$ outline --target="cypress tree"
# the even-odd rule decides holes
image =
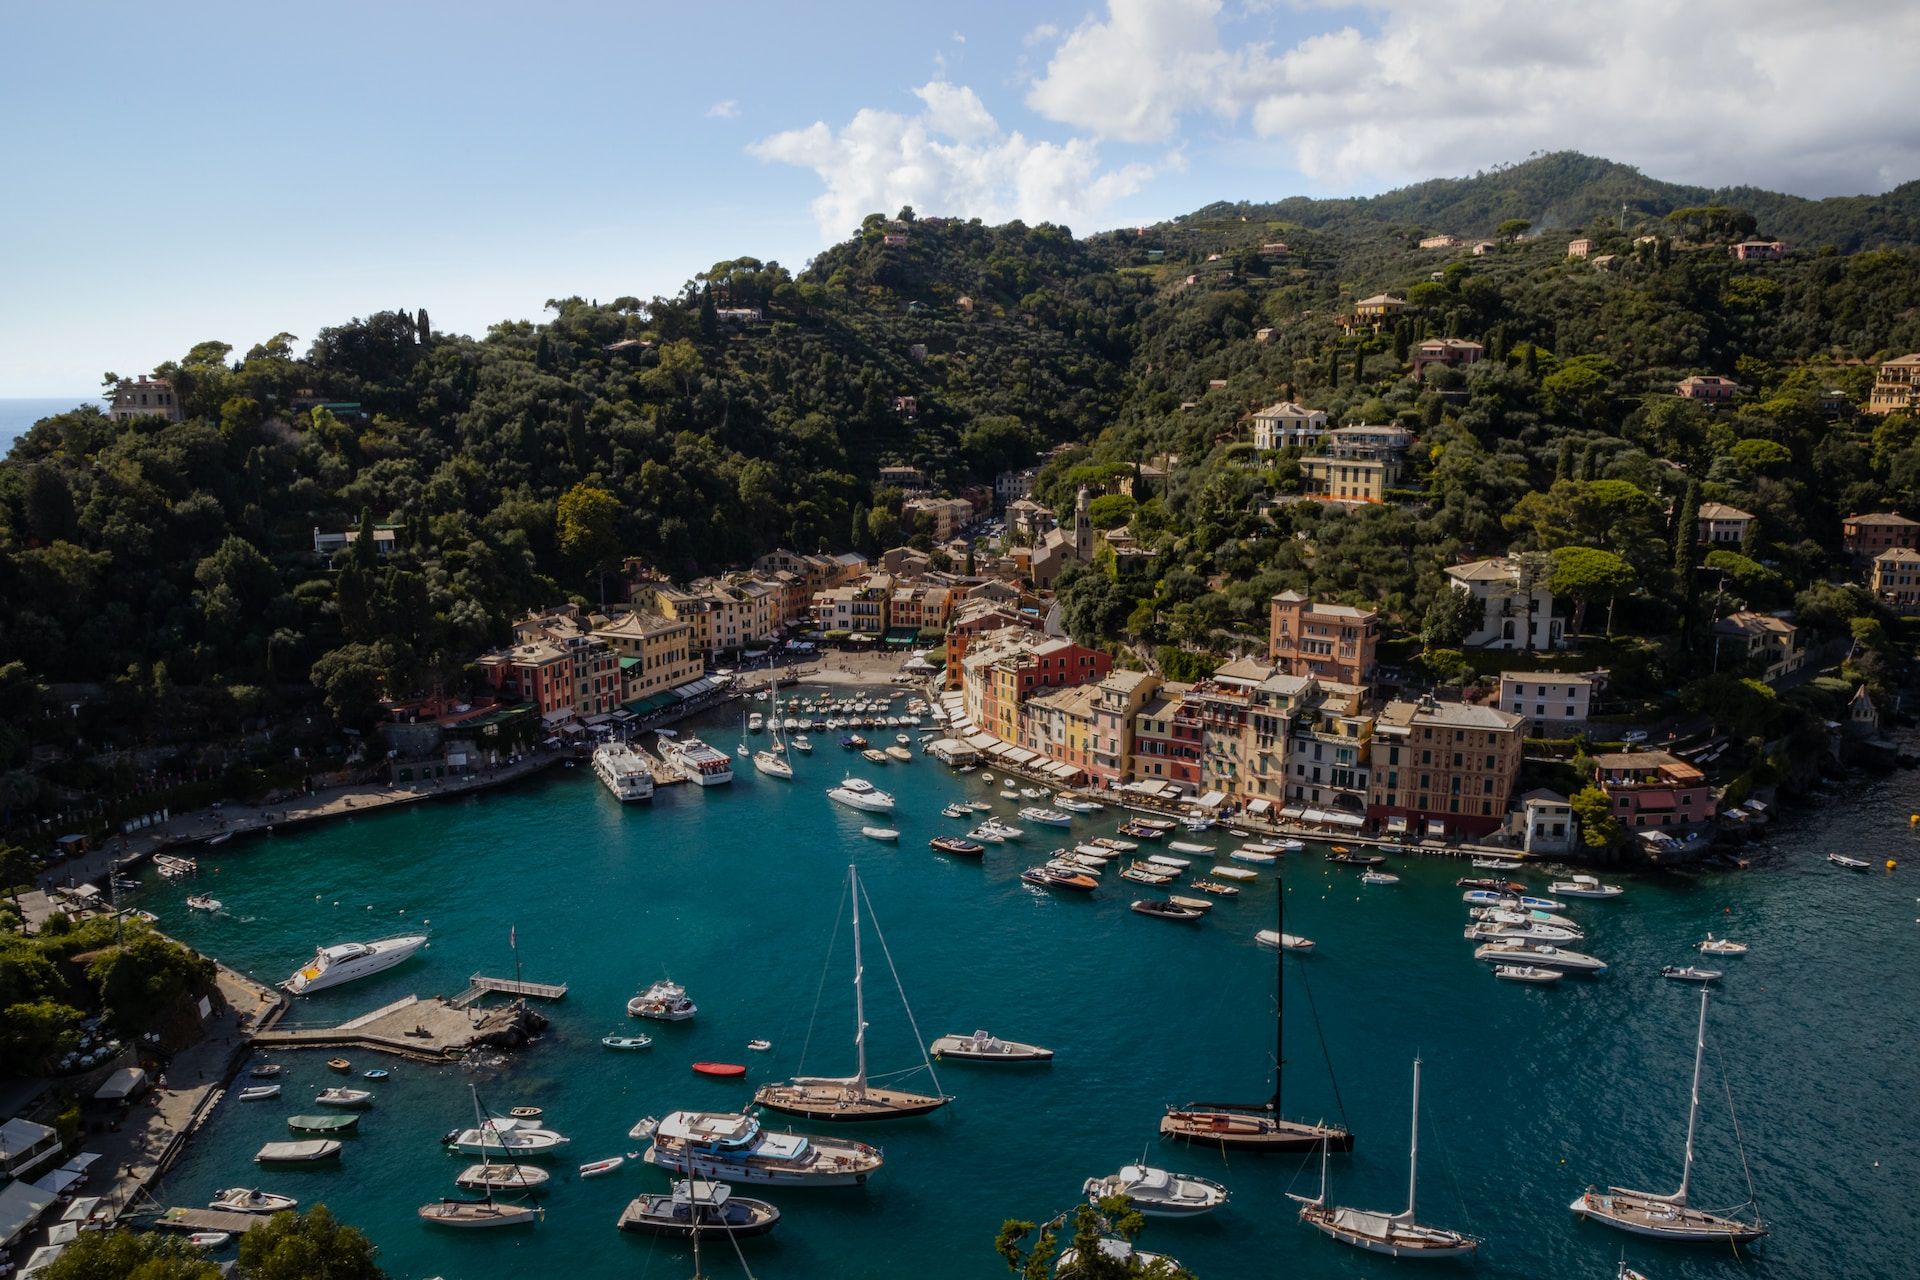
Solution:
[[[1536,380],[1538,375],[1538,345],[1530,341],[1527,346],[1524,358],[1524,375],[1530,380]]]
[[[423,347],[430,344],[432,331],[427,310],[423,307],[418,310],[416,322],[417,334],[417,342]]]
[[[1573,454],[1570,442],[1563,441],[1557,453],[1556,472],[1556,481],[1570,480],[1572,476],[1573,464]]]
[[[553,363],[551,346],[547,332],[542,330],[537,341],[535,362],[537,370],[544,371],[550,371]]]
[[[1352,375],[1354,383],[1358,386],[1364,382],[1365,376],[1366,354],[1364,345],[1356,347],[1353,354]]]
[[[1326,359],[1326,376],[1331,388],[1338,389],[1340,382],[1340,374],[1337,348],[1329,347]]]
[[[1395,361],[1403,364],[1407,361],[1411,340],[1411,324],[1403,318],[1396,324],[1393,335],[1393,353]]]
[[[699,301],[699,332],[704,339],[711,340],[717,336],[718,330],[717,312],[712,296],[711,284],[702,285]]]

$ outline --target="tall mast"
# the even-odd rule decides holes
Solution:
[[[1414,1219],[1417,1182],[1417,1159],[1419,1124],[1420,1086],[1421,1060],[1416,1056],[1413,1068],[1413,1092],[1411,1134],[1410,1142],[1408,1206],[1406,1216],[1409,1221]]]
[[[1280,1116],[1284,1070],[1284,969],[1285,942],[1284,921],[1284,878],[1280,878],[1277,885],[1276,916],[1276,927],[1279,932],[1276,949],[1276,1045],[1274,1075],[1274,1088],[1270,1108],[1276,1119]]]
[[[1703,984],[1701,992],[1701,1006],[1696,1038],[1696,1051],[1692,1081],[1682,1180],[1679,1189],[1672,1199],[1675,1204],[1686,1207],[1695,1149],[1695,1137],[1699,1100],[1699,1090],[1704,1050],[1704,1033],[1709,993]]]
[[[849,869],[852,904],[852,922],[854,957],[854,984],[856,1015],[856,1039],[857,1071],[855,1081],[857,1095],[864,1097],[867,1091],[867,1071],[865,1041],[866,1022],[864,1016],[863,985],[863,971],[861,949],[859,904],[860,892],[855,868],[851,863]]]

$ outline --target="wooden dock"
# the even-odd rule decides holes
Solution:
[[[164,1210],[153,1222],[154,1228],[187,1232],[226,1232],[238,1235],[267,1224],[271,1220],[269,1215],[218,1210],[172,1207]]]
[[[496,994],[552,1000],[563,999],[569,989],[566,983],[553,984],[492,977],[477,974],[470,977],[470,986],[449,1002],[454,1008],[467,1008],[488,994]]]
[[[649,750],[637,740],[630,744],[637,753],[644,757],[652,774],[656,786],[671,785],[688,781],[687,774],[676,765],[667,761],[659,755]]]

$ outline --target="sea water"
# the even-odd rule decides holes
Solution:
[[[864,1189],[737,1189],[783,1209],[776,1232],[740,1246],[757,1277],[989,1277],[1006,1273],[991,1244],[1004,1218],[1046,1219],[1075,1205],[1084,1180],[1139,1160],[1224,1182],[1232,1203],[1198,1221],[1151,1220],[1141,1242],[1210,1277],[1389,1275],[1399,1264],[1337,1245],[1298,1223],[1287,1193],[1317,1190],[1318,1159],[1190,1149],[1157,1138],[1163,1108],[1196,1098],[1256,1101],[1270,1092],[1276,954],[1254,943],[1286,881],[1286,929],[1317,940],[1313,954],[1287,958],[1285,1113],[1349,1123],[1357,1146],[1331,1162],[1334,1203],[1393,1211],[1405,1206],[1411,1060],[1424,1058],[1419,1216],[1487,1239],[1474,1269],[1491,1277],[1612,1277],[1620,1253],[1659,1280],[1728,1275],[1900,1276],[1918,1254],[1915,1031],[1920,1030],[1919,856],[1906,817],[1920,802],[1911,774],[1857,786],[1752,847],[1751,872],[1625,876],[1625,898],[1568,904],[1610,973],[1540,988],[1496,982],[1463,938],[1462,860],[1393,858],[1401,884],[1369,887],[1313,850],[1288,855],[1196,926],[1136,916],[1127,902],[1157,892],[1107,875],[1091,897],[1035,891],[1017,878],[1066,835],[1019,819],[993,787],[917,755],[911,764],[870,765],[823,735],[788,783],[741,769],[731,787],[661,787],[651,804],[619,805],[583,765],[511,789],[208,849],[197,883],[150,882],[139,899],[181,938],[267,983],[283,979],[319,945],[426,928],[431,947],[389,973],[296,1002],[288,1024],[328,1025],[410,994],[453,995],[478,973],[523,976],[570,984],[545,1037],[523,1052],[432,1066],[355,1052],[352,1066],[391,1069],[337,1167],[261,1169],[250,1160],[318,1090],[342,1082],[317,1052],[291,1054],[280,1100],[221,1104],[159,1193],[167,1204],[203,1205],[221,1186],[260,1186],[322,1204],[369,1233],[394,1277],[687,1276],[687,1246],[617,1232],[622,1206],[668,1179],[635,1159],[609,1177],[579,1180],[579,1163],[643,1149],[626,1131],[646,1114],[743,1106],[760,1082],[854,1068],[847,865],[856,864],[887,946],[864,934],[870,1070],[909,1088],[928,1089],[914,1035],[892,977],[896,969],[922,1040],[978,1029],[1055,1048],[1051,1066],[935,1065],[953,1105],[928,1118],[831,1130],[882,1146],[886,1165]],[[1751,1250],[1646,1243],[1576,1219],[1567,1206],[1589,1183],[1669,1192],[1678,1184],[1699,989],[1660,978],[1661,965],[1690,963],[1708,931],[1752,943],[1750,956],[1705,961],[1728,971],[1712,1002],[1693,1202],[1732,1207],[1748,1194],[1728,1093],[1771,1237]],[[472,1120],[471,1083],[491,1110],[534,1104],[573,1143],[554,1160],[545,1221],[530,1229],[453,1233],[416,1219],[471,1159],[444,1153],[441,1135]],[[959,797],[985,799],[1028,834],[971,862],[931,852],[927,839],[967,828],[939,811]],[[849,770],[896,794],[897,846],[859,835],[879,818],[833,805],[823,792]],[[701,1012],[687,1024],[638,1023],[623,1012],[633,992],[667,975],[685,984]],[[1878,858],[1914,854],[1909,870],[1858,875],[1824,862],[1828,847]],[[727,1241],[702,1248],[709,1275],[744,1275]],[[698,1059],[747,1063],[744,1082],[692,1075]],[[598,1040],[611,1031],[652,1034],[650,1051],[610,1052]],[[1074,818],[1074,838],[1113,833],[1111,811]],[[729,752],[742,735],[731,711],[704,727]],[[198,890],[223,900],[219,916],[186,912],[181,899]]]

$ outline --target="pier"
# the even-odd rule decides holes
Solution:
[[[637,753],[644,757],[652,774],[656,786],[670,785],[687,781],[687,775],[678,766],[667,761],[659,755],[649,750],[636,740],[630,744]]]
[[[488,994],[499,994],[520,997],[556,1000],[564,998],[569,986],[564,983],[553,984],[476,975],[470,977],[470,987],[449,1001],[454,1008],[466,1009]]]
[[[172,1207],[164,1210],[151,1224],[155,1229],[172,1230],[184,1232],[225,1232],[238,1235],[267,1224],[270,1220],[270,1215],[183,1207]]]
[[[312,1049],[373,1051],[418,1061],[435,1062],[459,1059],[472,1047],[512,1024],[512,1007],[481,1011],[440,997],[423,1000],[417,996],[409,996],[333,1027],[276,1027],[255,1035],[254,1046],[263,1049]]]

